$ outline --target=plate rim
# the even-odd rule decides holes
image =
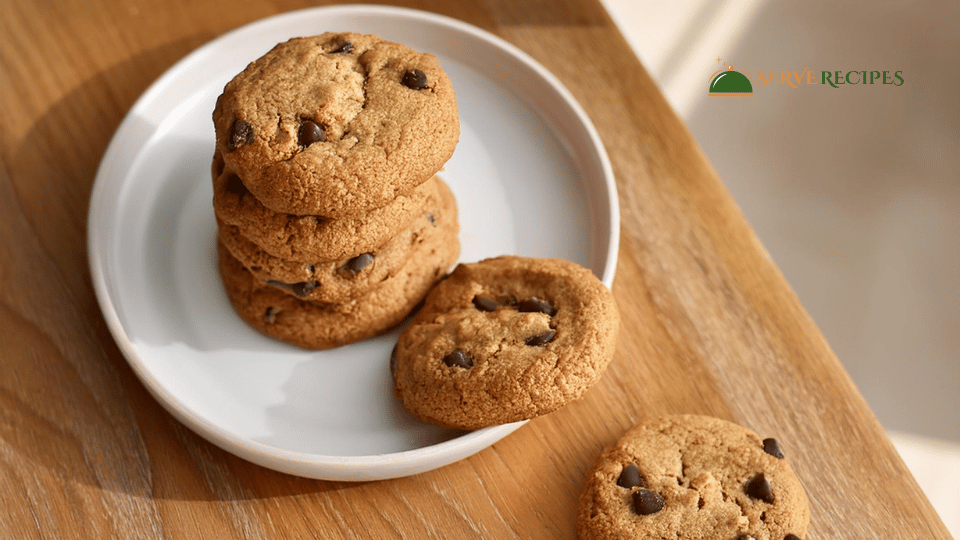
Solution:
[[[114,341],[142,384],[163,408],[201,437],[226,451],[259,465],[290,474],[317,479],[357,481],[400,477],[443,467],[488,447],[524,425],[527,421],[494,426],[470,432],[442,442],[392,453],[346,456],[308,453],[286,449],[256,441],[228,431],[187,406],[167,390],[148,369],[122,324],[108,276],[109,234],[100,233],[116,222],[100,219],[108,202],[116,202],[110,195],[108,188],[125,185],[129,169],[141,153],[133,153],[123,175],[111,175],[125,134],[132,129],[134,113],[152,101],[175,81],[180,73],[238,35],[254,32],[261,28],[284,25],[284,21],[304,17],[382,16],[390,18],[405,17],[465,33],[512,57],[534,72],[555,91],[577,119],[595,149],[603,175],[606,197],[604,210],[609,213],[609,219],[601,225],[607,228],[607,247],[600,251],[604,266],[600,279],[608,287],[612,287],[619,250],[620,222],[618,195],[611,164],[604,145],[591,120],[579,103],[559,79],[524,51],[498,36],[459,19],[431,12],[405,7],[359,4],[320,6],[284,12],[244,24],[225,33],[194,49],[167,69],[134,102],[115,131],[99,164],[90,197],[87,221],[87,253],[96,300]],[[421,468],[418,463],[436,454],[454,458],[433,467]],[[322,466],[324,473],[318,474],[317,466]]]

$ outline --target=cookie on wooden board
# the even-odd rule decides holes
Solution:
[[[577,525],[580,540],[647,540],[667,538],[682,538],[692,540],[798,540],[806,533],[810,516],[808,501],[802,486],[775,438],[763,439],[751,430],[731,422],[712,417],[695,415],[672,415],[644,421],[627,431],[615,444],[600,455],[589,474],[579,501]]]

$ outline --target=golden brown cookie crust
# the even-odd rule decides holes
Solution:
[[[577,398],[597,382],[612,358],[620,319],[611,292],[588,270],[566,260],[503,256],[475,263],[458,265],[454,272],[430,292],[422,309],[398,340],[394,368],[395,394],[414,417],[438,425],[463,429],[474,429],[531,418],[551,412]],[[552,314],[527,310],[520,305],[533,298],[545,299],[556,312]],[[466,368],[448,364],[443,359],[457,350],[470,357],[473,365]],[[500,305],[486,312],[473,303],[478,296]]]
[[[386,205],[361,216],[338,219],[330,219],[318,216],[301,216],[276,212],[266,207],[247,190],[239,177],[230,169],[222,165],[222,156],[214,157],[214,188],[213,207],[218,220],[236,227],[242,236],[252,241],[269,254],[278,258],[306,263],[341,260],[372,251],[408,226],[423,213],[425,206],[437,203],[439,178],[435,177],[403,194]]]
[[[350,33],[326,33],[318,36],[295,38],[280,44],[251,64],[226,85],[213,112],[217,150],[261,203],[277,212],[333,218],[362,214],[383,206],[433,176],[451,156],[459,138],[459,122],[453,86],[436,57],[375,36]],[[424,87],[404,83],[406,74],[415,70],[426,76]],[[322,132],[323,140],[305,139],[301,133],[309,125]]]
[[[640,540],[670,538],[701,540],[753,538],[757,540],[783,540],[789,533],[801,537],[806,533],[810,515],[806,493],[786,458],[766,453],[762,439],[751,430],[731,422],[712,417],[693,415],[676,415],[651,419],[629,429],[614,446],[608,449],[596,460],[579,500],[578,531],[580,540]],[[663,501],[662,509],[648,515],[640,515],[634,506],[634,492],[644,489],[656,493]],[[772,494],[770,503],[746,492],[754,489],[745,487],[761,473]],[[631,464],[636,466],[644,485],[625,487],[617,484],[622,473]]]
[[[270,285],[304,300],[315,302],[342,303],[361,296],[395,275],[404,267],[417,264],[413,259],[414,254],[444,249],[443,244],[457,236],[459,228],[456,203],[453,193],[442,181],[437,187],[438,196],[431,198],[431,204],[405,229],[381,246],[361,255],[336,261],[321,261],[310,263],[286,260],[271,256],[253,242],[243,237],[236,228],[218,221],[220,241],[235,258],[240,261],[261,284]],[[423,261],[423,265],[429,265],[429,261]]]
[[[415,254],[414,259],[397,274],[363,296],[341,304],[329,303],[307,302],[268,286],[262,285],[218,242],[219,269],[228,297],[239,316],[253,328],[272,338],[308,349],[328,349],[344,345],[385,332],[400,323],[418,304],[434,284],[441,279],[459,255],[459,240],[454,236],[443,243],[442,247]]]

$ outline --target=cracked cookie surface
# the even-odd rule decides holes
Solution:
[[[731,422],[708,416],[674,415],[649,420],[634,426],[596,460],[579,500],[578,531],[580,540],[596,540],[682,538],[692,540],[774,540],[797,539],[806,533],[810,515],[807,497],[796,475],[775,439],[763,439],[751,430]]]
[[[450,239],[457,237],[459,229],[456,202],[453,194],[443,181],[437,180],[435,192],[417,218],[404,229],[381,245],[355,256],[333,261],[319,261],[307,263],[277,258],[267,253],[256,244],[242,235],[237,227],[218,222],[220,242],[247,268],[256,280],[307,301],[341,303],[361,296],[396,275],[403,267],[418,264],[410,260],[414,254],[447,249]],[[430,265],[429,260],[423,260],[423,265]]]
[[[319,261],[334,261],[353,257],[372,251],[409,225],[420,215],[428,204],[434,204],[439,195],[438,188],[439,178],[435,177],[400,195],[388,204],[361,216],[335,219],[307,215],[303,216],[276,212],[264,206],[246,187],[238,175],[225,165],[221,154],[217,151],[213,164],[213,207],[218,220],[228,225],[237,227],[238,232],[274,257],[304,263],[313,263]]]
[[[213,115],[217,151],[262,204],[277,212],[333,218],[355,216],[383,206],[435,174],[451,156],[459,137],[459,122],[453,86],[436,57],[372,35],[349,33],[327,33],[316,36],[296,38],[280,43],[233,78],[219,95]]]
[[[410,326],[400,335],[392,362],[396,396],[414,417],[438,425],[463,429],[475,429],[527,419],[549,413],[576,399],[597,382],[612,358],[620,318],[611,292],[590,271],[571,262],[555,259],[504,256],[457,266],[450,276],[432,289]]]

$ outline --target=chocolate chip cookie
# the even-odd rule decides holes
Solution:
[[[352,258],[372,251],[411,224],[413,220],[422,215],[426,206],[436,203],[440,199],[437,184],[441,181],[437,176],[401,195],[386,205],[361,216],[331,220],[320,216],[299,216],[270,210],[251,194],[238,175],[226,167],[219,153],[214,159],[214,188],[213,207],[218,220],[236,227],[241,235],[254,243],[267,253],[277,258],[309,264],[321,261],[333,261]]]
[[[382,245],[359,255],[339,260],[306,263],[273,257],[240,233],[237,227],[219,223],[219,239],[235,258],[241,262],[259,282],[309,301],[341,303],[361,296],[397,274],[417,252],[442,250],[458,233],[459,227],[455,197],[446,184],[440,182],[437,187],[437,196],[408,227]]]
[[[619,320],[612,293],[589,270],[566,260],[503,256],[469,264],[461,264],[429,293],[424,305],[407,329],[400,335],[392,362],[395,382],[394,394],[414,417],[442,426],[469,430],[531,418],[551,412],[577,398],[597,382],[612,358]]]
[[[252,63],[227,84],[218,99],[213,115],[217,148],[226,163],[265,206],[277,212],[338,218],[362,214],[383,206],[433,176],[451,156],[459,138],[459,121],[453,85],[435,57],[374,36],[351,33],[327,33],[316,36],[295,38],[280,44]]]
[[[603,452],[594,465],[579,500],[578,531],[580,540],[654,539],[677,538],[696,540],[799,540],[806,532],[810,515],[807,497],[777,440],[772,438],[762,439],[753,431],[728,421],[706,416],[675,415],[645,421],[628,430],[614,446]]]
[[[309,302],[259,281],[218,241],[219,269],[229,300],[240,317],[251,326],[262,333],[281,341],[309,349],[327,349],[347,344],[382,333],[399,324],[422,300],[432,286],[443,277],[459,255],[459,241],[454,233],[438,245],[419,244],[407,262],[396,274],[361,296],[343,303]]]

